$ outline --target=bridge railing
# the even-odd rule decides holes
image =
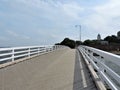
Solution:
[[[113,90],[120,90],[120,56],[110,53],[100,50],[90,47],[86,46],[79,46],[78,48],[82,54],[84,59],[88,61],[93,67],[97,72],[97,73],[100,78],[107,86]],[[118,70],[115,70],[116,69]]]
[[[65,48],[65,46],[59,45],[45,45],[43,46],[32,46],[20,47],[6,48],[0,48],[0,64],[2,64],[8,62],[14,62],[16,60],[27,57],[30,57],[34,55],[38,55],[50,52],[58,49]]]

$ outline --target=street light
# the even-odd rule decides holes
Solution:
[[[75,25],[75,27],[79,27],[79,36],[81,42],[81,25]]]

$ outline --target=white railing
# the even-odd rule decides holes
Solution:
[[[6,48],[0,48],[0,64],[2,64],[8,62],[14,62],[16,60],[27,57],[30,57],[34,55],[38,55],[50,52],[58,49],[65,48],[65,46],[59,45],[45,45],[43,46],[34,46],[20,47]]]
[[[87,46],[80,46],[78,48],[81,53],[84,59],[87,60],[93,67],[97,71],[97,73],[101,80],[104,82],[104,84],[106,84],[109,88],[111,88],[112,90],[120,90],[120,74],[119,73],[120,73],[120,56],[90,47]],[[116,68],[117,67],[118,70],[116,71],[114,68]],[[111,63],[113,66],[111,68]],[[119,71],[119,73],[117,71]],[[109,64],[110,64],[110,65]],[[114,66],[114,67],[113,67]]]

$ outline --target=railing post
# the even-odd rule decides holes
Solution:
[[[30,48],[28,48],[28,57],[30,57]]]
[[[44,46],[44,48],[43,53],[47,52],[47,47]]]
[[[38,56],[39,54],[40,48],[38,46]]]
[[[93,59],[93,53],[94,52],[90,51],[90,56],[93,61],[94,57]]]
[[[99,55],[99,59],[101,63],[105,64],[105,63],[102,57],[100,56]],[[101,64],[100,65],[100,69],[103,73],[105,70]]]
[[[12,62],[14,62],[14,47],[12,50]]]

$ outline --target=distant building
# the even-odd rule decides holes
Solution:
[[[101,40],[100,43],[102,45],[108,45],[109,44],[108,41]]]
[[[98,43],[100,43],[102,45],[108,45],[109,44],[108,41],[105,41],[101,39],[101,35],[99,34],[98,33],[97,38]]]
[[[118,31],[117,34],[117,38],[120,39],[120,31]]]
[[[97,36],[97,40],[101,41],[99,40],[101,40],[101,35],[99,33]]]

